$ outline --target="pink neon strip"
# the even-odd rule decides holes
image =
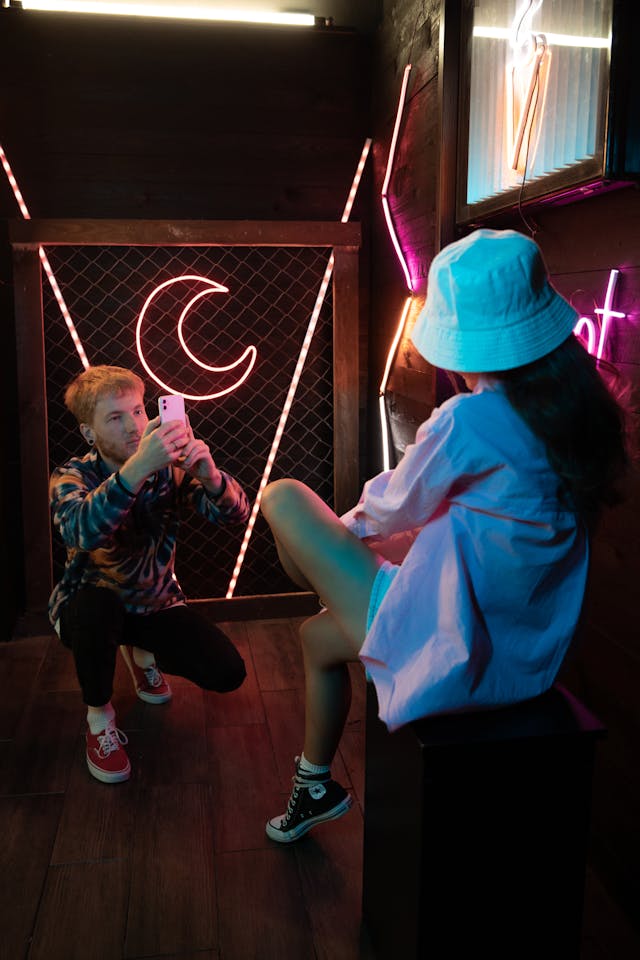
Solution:
[[[12,189],[20,210],[25,220],[30,220],[31,218],[27,207],[12,171],[4,150],[0,144],[0,160],[7,176],[10,185]]]
[[[259,510],[263,492],[268,482],[295,395],[298,383],[302,373],[334,266],[334,257],[333,252],[329,258],[303,342],[289,388],[252,510],[225,598],[232,599]],[[340,222],[347,222],[349,217],[371,144],[371,138],[366,139]]]
[[[404,108],[411,64],[405,67],[389,154],[385,177],[382,188],[381,197],[383,209],[389,233],[400,264],[403,270],[408,290],[413,292],[413,284],[407,264],[397,236],[387,197],[389,184],[394,162],[398,136]]]
[[[248,377],[255,363],[258,351],[254,345],[247,347],[239,358],[227,365],[217,366],[205,364],[190,351],[183,336],[183,326],[187,315],[194,303],[204,296],[217,293],[229,293],[228,288],[214,281],[200,275],[184,275],[166,280],[157,286],[147,298],[140,312],[136,328],[136,343],[138,355],[145,369],[152,379],[170,393],[177,394],[191,400],[206,400],[218,398],[231,392],[241,385]],[[204,395],[193,395],[177,391],[158,377],[147,362],[142,347],[142,326],[148,307],[161,290],[180,281],[196,281],[205,285],[205,289],[191,298],[182,312],[179,319],[177,329],[178,336],[183,349],[190,359],[203,369],[214,372],[227,372],[237,367],[250,357],[247,366],[241,377],[229,387],[213,393]]]
[[[89,361],[66,304],[55,277],[44,249],[40,246],[38,250],[40,260],[44,269],[50,285],[60,309],[77,352],[84,368],[87,369],[90,365]]]
[[[39,246],[38,251],[39,257],[74,344],[84,368],[88,368],[90,364],[68,309],[43,247]],[[25,220],[31,220],[30,214],[13,173],[4,149],[0,146],[0,161],[4,169],[22,215]]]

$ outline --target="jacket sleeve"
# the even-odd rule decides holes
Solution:
[[[221,525],[231,525],[245,523],[250,513],[250,507],[248,499],[243,489],[237,480],[225,472],[220,471],[225,483],[223,491],[219,496],[214,498],[209,495],[203,485],[192,478],[185,476],[180,487],[181,494],[183,501],[211,522]]]
[[[404,456],[396,468],[378,475],[365,484],[359,503],[340,518],[358,538],[372,537],[385,538],[422,527],[436,512],[446,498],[456,477],[454,464],[455,450],[452,438],[454,419],[451,411],[441,407],[418,429],[414,444],[407,446]]]
[[[88,551],[92,551],[106,545],[127,516],[135,499],[118,481],[116,473],[94,486],[90,478],[72,464],[68,464],[55,470],[51,477],[49,489],[53,522],[67,547]]]

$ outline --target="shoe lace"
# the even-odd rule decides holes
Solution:
[[[281,825],[284,828],[293,817],[296,812],[302,790],[313,786],[322,781],[312,780],[299,775],[299,763],[300,757],[295,757],[296,768],[296,772],[292,778],[293,787],[285,813],[282,818]]]
[[[128,738],[123,732],[114,726],[108,726],[103,734],[99,735],[97,739],[99,744],[98,755],[103,758],[107,757],[113,752],[120,750],[120,745],[124,745],[128,743]]]
[[[163,678],[155,663],[144,669],[144,674],[147,682],[150,687],[157,687],[161,686],[163,682]]]
[[[293,818],[298,804],[300,793],[306,784],[296,773],[292,779],[293,785],[293,789],[289,798],[287,808],[281,822],[283,828]]]

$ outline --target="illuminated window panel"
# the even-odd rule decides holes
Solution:
[[[633,180],[640,170],[628,166],[612,148],[613,134],[626,142],[627,130],[613,130],[609,125],[613,68],[622,76],[628,54],[624,36],[614,43],[613,27],[624,33],[624,17],[616,16],[617,0],[478,0],[474,4],[464,3],[464,32],[461,59],[461,95],[457,212],[458,222],[468,222],[520,203],[576,193],[581,186],[610,179]]]

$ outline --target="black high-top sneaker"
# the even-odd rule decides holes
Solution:
[[[296,770],[293,780],[293,789],[285,813],[268,821],[266,827],[267,836],[278,843],[289,843],[297,840],[319,823],[339,818],[350,809],[353,803],[352,798],[342,786],[332,779],[329,774],[301,774],[299,768],[301,758],[295,757]]]

